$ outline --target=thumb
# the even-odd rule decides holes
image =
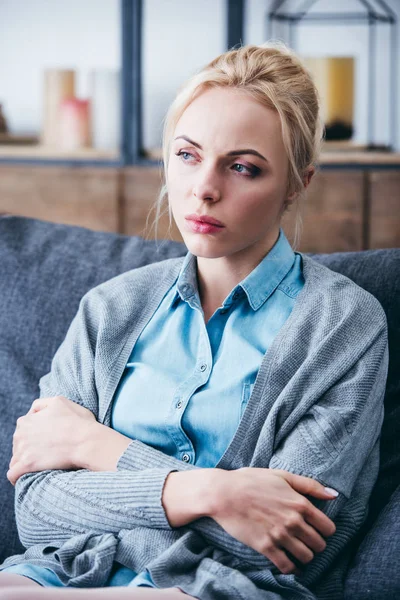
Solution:
[[[287,472],[285,472],[285,478],[294,490],[304,495],[309,495],[324,500],[334,499],[338,496],[338,492],[331,488],[325,487],[317,481],[311,478],[298,475]]]

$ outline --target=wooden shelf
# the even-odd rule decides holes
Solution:
[[[319,164],[323,165],[330,164],[341,164],[364,165],[366,164],[379,166],[380,165],[399,165],[400,169],[400,153],[390,152],[364,151],[332,151],[324,150],[321,154]]]
[[[334,142],[325,142],[320,157],[319,164],[324,165],[331,164],[344,165],[349,164],[360,165],[369,164],[378,165],[398,164],[400,169],[400,153],[388,152],[368,151],[362,146],[351,145],[347,142],[340,143]],[[150,159],[157,160],[162,159],[162,148],[153,148],[146,151],[145,156]]]
[[[111,151],[104,151],[91,148],[83,148],[73,151],[39,145],[16,145],[0,144],[0,158],[9,158],[60,159],[85,160],[89,159],[93,160],[118,159],[120,155],[119,150]]]

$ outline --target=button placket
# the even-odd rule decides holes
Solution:
[[[210,374],[210,367],[212,364],[212,355],[209,337],[203,320],[201,320],[202,326],[199,339],[196,360],[196,365],[192,373],[175,391],[174,399],[170,409],[170,423],[167,423],[167,429],[170,436],[173,439],[180,454],[181,460],[186,463],[194,462],[195,458],[195,452],[192,442],[185,432],[183,424],[185,416],[185,412],[189,404],[190,399],[197,389],[206,383]]]

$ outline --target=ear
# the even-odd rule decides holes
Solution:
[[[304,187],[306,189],[310,183],[313,176],[314,176],[315,172],[315,168],[314,166],[310,166],[307,170],[303,181]]]
[[[303,180],[303,185],[305,190],[306,189],[310,183],[313,176],[314,176],[315,172],[315,167],[311,166],[307,169],[305,176]],[[284,205],[287,208],[296,198],[299,194],[299,192],[293,192],[292,194],[288,196],[286,201]]]

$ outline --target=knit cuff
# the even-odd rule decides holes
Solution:
[[[172,467],[163,467],[161,464],[159,468],[144,468],[141,470],[133,469],[132,465],[133,459],[133,455],[137,453],[130,443],[127,449],[118,460],[117,467],[118,471],[126,470],[135,472],[135,488],[132,492],[132,498],[137,506],[143,507],[147,519],[149,519],[155,528],[172,530],[167,517],[162,502],[162,495],[166,479],[170,473],[177,470]]]
[[[195,465],[186,463],[172,456],[170,456],[138,440],[133,440],[126,449],[118,461],[116,468],[119,470],[144,470],[152,468],[167,468],[178,471],[198,469]]]

